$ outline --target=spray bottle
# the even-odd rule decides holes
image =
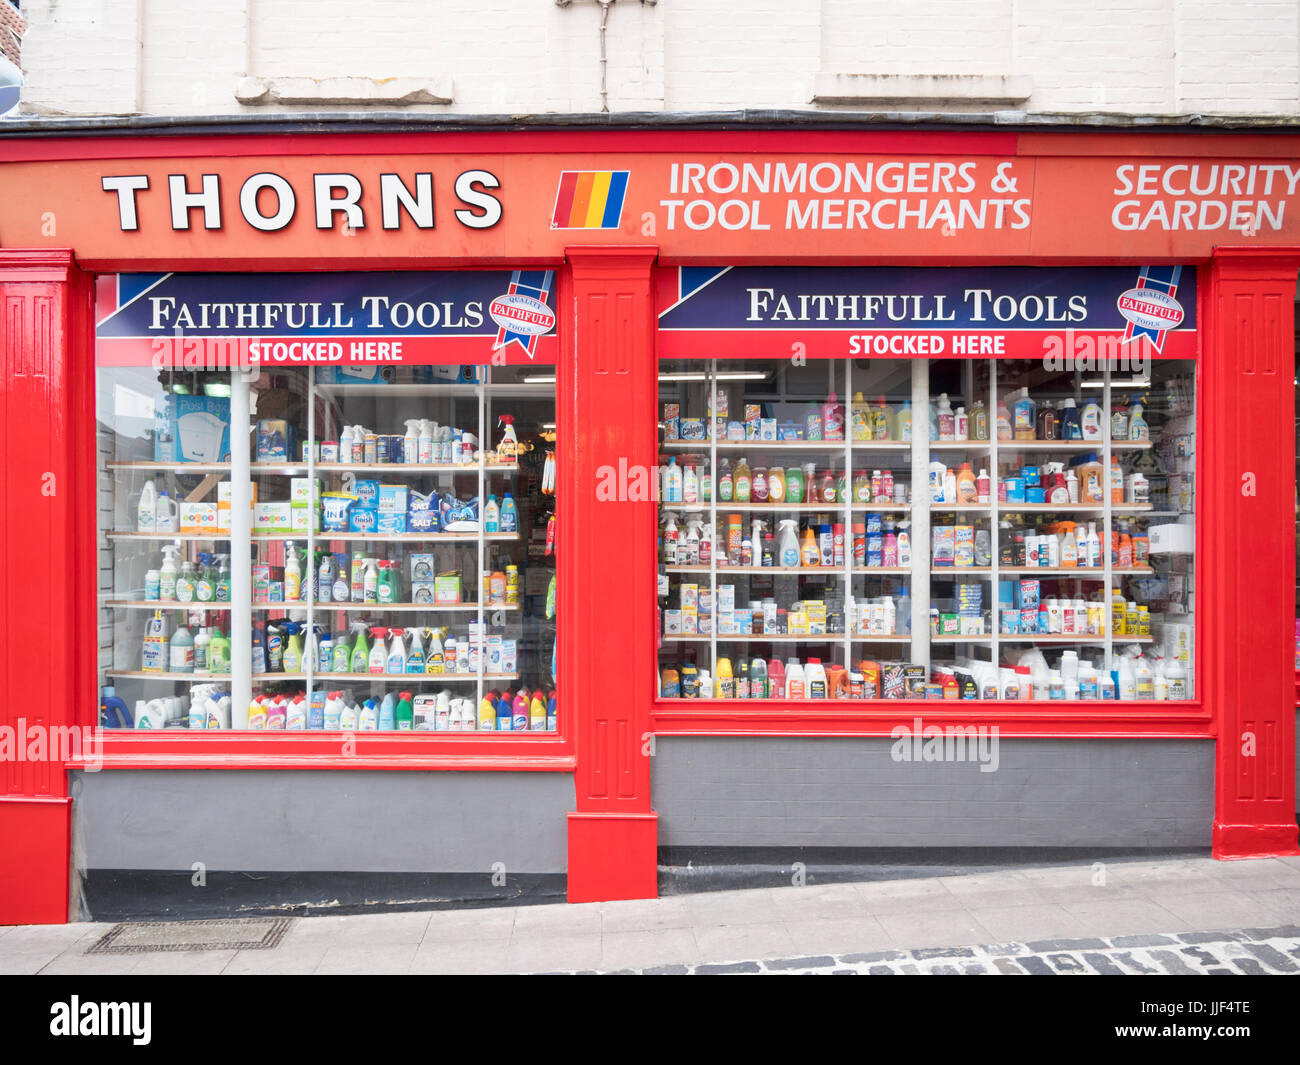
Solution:
[[[418,464],[419,458],[420,419],[406,419],[405,424],[407,428],[403,441],[403,463],[409,465]]]
[[[777,566],[784,568],[800,568],[800,549],[798,537],[798,521],[794,519],[783,519],[778,522],[777,547]]]
[[[501,463],[515,463],[518,458],[518,443],[513,423],[514,419],[512,415],[502,415],[499,419],[499,424],[504,424],[503,436],[498,448],[498,458]]]

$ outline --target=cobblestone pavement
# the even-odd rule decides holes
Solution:
[[[976,946],[866,952],[682,966],[662,966],[638,970],[618,970],[614,973],[652,975],[774,974],[793,975],[1300,975],[1300,926],[1171,934],[1147,934],[1100,938],[1064,939]]]

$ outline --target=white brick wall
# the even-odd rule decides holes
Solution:
[[[949,94],[944,81],[930,82],[930,98],[891,103],[888,107],[967,111],[1014,107],[1033,112],[1206,113],[1300,116],[1300,4],[1295,0],[908,0],[661,0],[654,5],[614,0],[607,23],[609,107],[616,111],[726,111],[746,108],[879,109],[877,102],[812,102],[814,79],[857,74],[904,76],[912,87],[933,76],[962,75],[1015,79],[1032,87],[1028,101],[995,105],[964,98],[960,78]],[[293,104],[243,105],[234,96],[240,79],[280,77],[386,79],[451,82],[451,104],[414,104],[409,111],[432,113],[580,113],[600,110],[599,7],[593,0],[575,0],[564,9],[547,0],[370,0],[236,0],[223,4],[196,4],[186,0],[29,0],[23,5],[29,28],[23,47],[26,111],[47,114],[255,114],[304,108]]]

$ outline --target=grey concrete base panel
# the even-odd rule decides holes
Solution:
[[[576,806],[573,775],[549,772],[295,771],[147,771],[73,773],[74,843],[77,869],[189,870],[198,861],[211,870],[319,871],[479,873],[500,862],[508,873],[563,873],[567,867],[566,814]]]
[[[659,736],[651,766],[653,804],[659,816],[659,844],[665,847],[846,847],[850,848],[987,847],[1208,847],[1213,814],[1213,742],[1201,740],[1089,740],[999,739],[997,771],[984,773],[975,761],[896,761],[891,755],[893,740],[881,738],[769,738]]]

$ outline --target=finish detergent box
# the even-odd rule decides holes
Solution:
[[[154,461],[171,463],[188,462],[216,463],[230,460],[230,397],[171,394],[156,407]]]

